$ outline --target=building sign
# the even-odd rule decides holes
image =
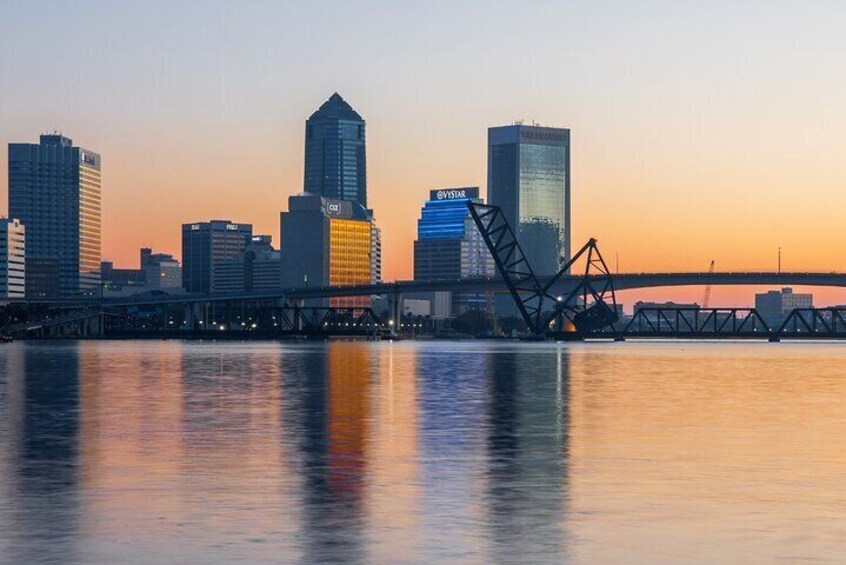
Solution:
[[[80,151],[80,162],[93,166],[97,166],[96,157],[93,155],[83,152],[85,151]]]
[[[235,231],[236,231],[239,229],[239,225],[235,224],[227,224],[226,226],[226,230]]]
[[[479,187],[466,187],[464,188],[442,189],[430,191],[430,200],[443,200],[466,199],[478,198]]]
[[[199,231],[201,228],[200,224],[192,224],[191,226],[191,230],[194,231]]]
[[[523,139],[544,141],[567,142],[567,137],[565,134],[557,133],[553,131],[541,131],[520,129],[520,137]]]

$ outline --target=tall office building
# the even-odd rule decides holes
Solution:
[[[214,269],[216,265],[230,261],[243,252],[252,240],[252,225],[234,223],[228,220],[214,220],[206,222],[182,224],[182,276],[183,286],[187,292],[202,293],[210,293],[214,288]]]
[[[96,293],[100,287],[101,234],[101,155],[73,145],[72,140],[61,135],[41,135],[39,144],[9,143],[9,214],[26,226],[27,254],[33,268],[33,281],[42,281],[46,286],[37,291],[39,295],[54,293],[53,283],[57,282],[59,295],[66,296]],[[50,275],[54,269],[58,271],[58,281],[51,281]]]
[[[0,299],[9,298],[25,298],[25,279],[25,226],[21,224],[19,220],[15,219],[0,218]]]
[[[283,264],[283,283],[285,287],[310,287],[370,284],[378,270],[372,266],[375,246],[373,240],[373,221],[371,213],[356,202],[324,198],[309,194],[289,196],[289,210],[281,214],[280,221],[281,243],[280,247]],[[368,307],[372,304],[369,296],[343,298],[333,298],[328,301],[329,306]]]
[[[488,128],[488,199],[490,204],[499,206],[513,229],[535,273],[539,275],[551,275],[556,273],[564,261],[569,260],[571,251],[570,192],[570,129],[517,125]]]
[[[481,203],[478,187],[465,187],[430,191],[429,199],[421,210],[421,216],[418,222],[418,237],[414,244],[414,280],[419,281],[454,280],[466,278],[491,276],[495,270],[493,260],[480,233],[474,223],[467,207],[468,201]],[[444,318],[457,316],[470,309],[486,309],[486,300],[484,294],[438,292],[433,295],[433,317]]]
[[[305,143],[304,192],[328,198],[353,201],[367,208],[365,134],[365,121],[339,94],[335,93],[306,121]]]

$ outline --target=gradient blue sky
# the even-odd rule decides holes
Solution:
[[[142,244],[179,254],[179,223],[217,217],[254,222],[257,231],[278,235],[278,215],[288,195],[302,190],[303,121],[331,92],[338,91],[367,119],[369,192],[385,237],[386,277],[408,277],[411,272],[411,247],[422,202],[429,188],[485,184],[486,127],[524,119],[573,129],[574,245],[594,235],[608,256],[620,255],[621,270],[705,270],[712,257],[723,270],[775,268],[777,246],[784,247],[785,269],[846,270],[846,257],[841,242],[846,205],[846,3],[840,2],[387,2],[77,2],[1,0],[0,11],[0,142],[35,141],[39,133],[56,128],[104,157],[104,257],[131,267]],[[717,291],[715,299],[740,300],[750,289]],[[0,168],[0,209],[5,209],[6,166]]]

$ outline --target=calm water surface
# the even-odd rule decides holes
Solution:
[[[834,344],[636,343],[615,344],[433,343],[193,343],[149,342],[21,343],[0,345],[0,561],[9,563],[396,562],[657,562],[842,561],[846,554],[846,346]]]

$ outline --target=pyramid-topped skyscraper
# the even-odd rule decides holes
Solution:
[[[367,209],[365,130],[365,122],[361,117],[337,92],[330,97],[306,120],[305,147],[304,192],[324,197],[357,202]]]

